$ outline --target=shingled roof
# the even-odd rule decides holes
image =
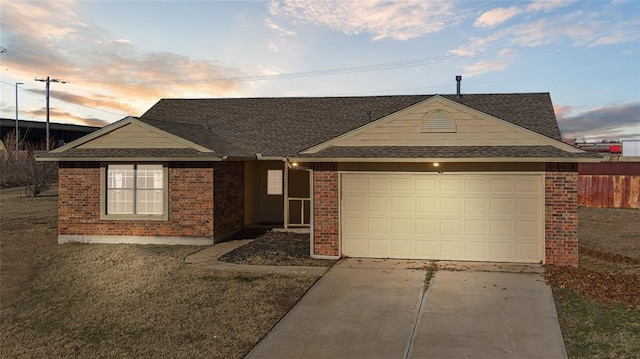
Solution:
[[[401,96],[335,97],[267,98],[193,99],[162,99],[141,116],[139,120],[213,150],[219,155],[238,156],[249,156],[259,153],[265,156],[293,156],[304,150],[430,98],[435,95],[407,95]],[[455,95],[440,95],[446,98],[556,140],[561,140],[549,93],[519,93],[515,94],[465,94],[459,98]]]

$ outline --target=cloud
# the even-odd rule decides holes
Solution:
[[[572,112],[575,108],[574,106],[559,106],[555,105],[553,106],[555,115],[559,118],[562,117],[567,117],[568,114]]]
[[[563,137],[570,138],[583,138],[592,140],[605,139],[611,139],[636,138],[640,137],[640,101],[621,104],[615,104],[610,106],[591,109],[575,115],[566,115],[570,112],[564,112],[564,110],[573,109],[568,106],[559,106],[560,111],[556,110],[558,121]]]
[[[111,38],[107,32],[95,26],[88,26],[73,10],[76,2],[72,0],[30,2],[11,2],[3,3],[1,22],[3,47],[9,50],[2,56],[3,65],[14,78],[26,78],[50,76],[69,82],[59,86],[50,96],[72,104],[111,110],[136,115],[140,114],[160,98],[167,97],[202,97],[221,96],[238,90],[239,83],[231,81],[200,81],[212,78],[221,79],[246,75],[242,70],[211,61],[194,59],[173,53],[141,51],[129,39]],[[91,94],[86,96],[77,93]]]
[[[85,117],[76,115],[66,111],[60,110],[56,108],[52,107],[49,112],[51,122],[62,123],[68,123],[100,127],[106,126],[109,122],[101,119],[90,117]],[[35,118],[46,119],[46,108],[39,108],[41,109],[21,111],[20,112]]]
[[[474,25],[487,28],[491,31],[484,37],[471,37],[469,42],[449,51],[450,54],[468,57],[484,53],[490,53],[503,48],[512,48],[516,53],[519,49],[537,47],[556,44],[564,44],[577,47],[592,47],[626,43],[632,44],[640,39],[640,33],[637,29],[640,25],[640,18],[636,17],[623,21],[611,21],[611,14],[604,10],[609,5],[605,3],[594,3],[602,6],[600,11],[595,10],[585,11],[577,7],[571,11],[556,11],[576,2],[569,1],[533,1],[526,6],[505,8],[496,8],[485,12],[475,21]],[[522,20],[513,25],[505,26],[505,21],[517,16],[522,16]],[[536,14],[543,11],[545,14]]]
[[[469,66],[464,69],[464,77],[472,77],[487,72],[503,70],[507,67],[507,63],[504,61],[481,61]]]
[[[265,25],[270,29],[276,33],[277,35],[284,36],[293,36],[297,33],[293,30],[287,29],[280,25],[275,23],[272,18],[267,18],[265,21]]]
[[[442,30],[446,27],[457,25],[461,20],[460,11],[455,11],[453,3],[448,1],[404,1],[394,2],[378,0],[362,1],[320,1],[285,0],[270,2],[269,9],[271,15],[282,20],[292,20],[292,24],[301,23],[310,23],[326,26],[347,34],[354,34],[367,33],[372,34],[374,40],[389,38],[396,40],[406,40]]]
[[[573,1],[549,0],[536,0],[529,3],[526,8],[527,11],[549,11],[557,9],[563,7],[567,6],[574,2]]]
[[[493,27],[502,23],[508,20],[517,15],[520,11],[518,7],[514,6],[507,8],[495,8],[484,13],[474,22],[474,26],[487,28],[488,27]]]

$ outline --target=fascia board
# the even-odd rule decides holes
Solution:
[[[536,162],[541,163],[552,162],[575,163],[592,163],[601,162],[600,158],[586,157],[581,157],[577,158],[573,157],[476,157],[472,158],[468,157],[457,157],[453,158],[449,157],[440,158],[436,157],[430,158],[392,158],[388,157],[372,158],[348,157],[290,157],[289,162],[334,162],[338,163],[357,162],[371,162],[394,163],[439,162],[443,163],[452,162],[501,162],[505,163],[512,162],[528,162],[532,163]]]

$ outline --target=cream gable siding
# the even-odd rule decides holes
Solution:
[[[147,128],[135,123],[130,123],[123,126],[75,147],[82,149],[127,148],[190,148],[185,144],[177,141],[169,137],[156,132],[151,131]]]
[[[331,146],[480,146],[552,146],[564,149],[569,152],[578,152],[575,149],[539,134],[444,98],[436,96],[355,130],[302,152],[311,154]],[[455,122],[456,132],[421,132],[422,122],[426,114],[436,110],[442,110],[447,112]]]

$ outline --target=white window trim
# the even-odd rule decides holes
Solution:
[[[165,221],[169,220],[169,198],[168,194],[169,190],[168,171],[168,167],[166,163],[132,163],[129,162],[125,163],[101,163],[100,170],[100,220],[137,220],[160,221]],[[163,169],[163,214],[111,214],[107,213],[107,170],[109,164],[127,164],[131,165],[148,164],[161,164]],[[134,183],[136,180],[134,177]]]

